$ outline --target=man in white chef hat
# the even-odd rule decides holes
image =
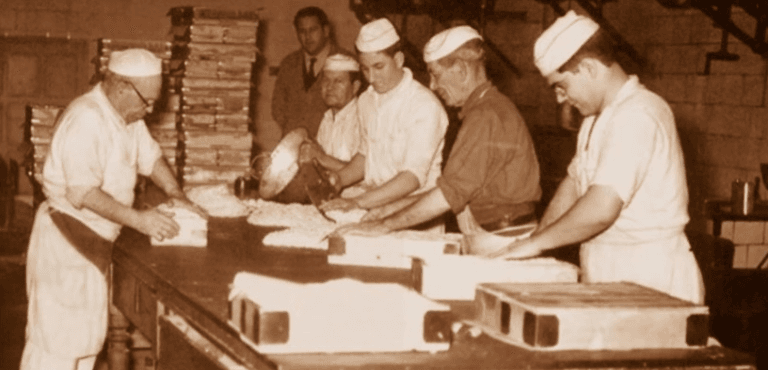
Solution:
[[[639,83],[637,76],[627,74],[615,59],[615,49],[610,38],[593,20],[571,11],[558,19],[538,38],[534,48],[535,64],[554,90],[559,102],[569,101],[585,118],[580,128],[576,154],[568,167],[568,176],[560,185],[531,238],[511,245],[496,255],[507,258],[520,258],[534,256],[546,250],[581,242],[581,264],[584,282],[631,281],[695,303],[703,303],[703,286],[700,272],[683,229],[689,219],[687,211],[688,197],[683,157],[672,111],[665,101]]]
[[[415,192],[420,193],[433,188],[439,175],[444,137],[448,122],[446,113],[438,99],[430,90],[415,80],[410,69],[404,66],[404,58],[399,35],[389,20],[383,18],[364,24],[355,42],[361,69],[370,85],[359,97],[358,104],[364,136],[360,150],[350,163],[334,175],[338,186],[345,187],[361,180],[366,191],[358,196],[330,201],[323,206],[325,210],[360,208],[369,209],[401,199]]]
[[[486,74],[484,42],[480,34],[470,26],[457,26],[443,31],[432,37],[424,48],[424,58],[430,74],[430,88],[439,94],[448,105],[462,108],[459,114],[462,124],[448,160],[435,188],[417,197],[412,197],[378,208],[367,216],[368,221],[340,229],[339,233],[379,234],[412,226],[452,211],[456,214],[460,230],[465,234],[499,231],[511,226],[518,226],[536,222],[535,209],[541,195],[538,161],[528,129],[516,106],[489,81]],[[370,220],[385,215],[382,219]]]
[[[102,349],[107,331],[108,290],[106,273],[111,261],[111,247],[122,226],[126,225],[158,239],[171,238],[179,232],[179,226],[170,216],[153,209],[139,211],[132,208],[137,174],[148,176],[177,204],[201,212],[187,200],[161,154],[160,148],[150,135],[142,118],[152,110],[162,90],[161,60],[143,48],[112,52],[104,80],[88,92],[72,101],[60,116],[43,169],[43,190],[47,199],[39,206],[31,233],[27,261],[28,320],[26,341],[20,369],[93,369],[97,353]]]
[[[326,59],[321,76],[321,95],[328,108],[319,126],[316,141],[309,141],[303,145],[300,161],[305,162],[315,159],[324,167],[336,172],[342,168],[358,153],[362,138],[357,100],[357,96],[362,83],[362,77],[358,63],[353,57],[342,54],[335,54]]]

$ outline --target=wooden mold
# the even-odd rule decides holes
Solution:
[[[229,324],[240,332],[245,341],[261,353],[316,353],[361,352],[442,351],[449,349],[452,337],[451,326],[453,319],[448,306],[434,302],[398,284],[365,283],[350,279],[342,279],[319,283],[302,284],[249,273],[242,272],[237,274],[231,288],[229,303]]]
[[[427,297],[440,300],[474,300],[476,287],[481,283],[502,282],[529,283],[574,283],[578,281],[579,269],[572,264],[560,261],[554,258],[540,258],[525,260],[508,260],[489,259],[477,256],[467,255],[443,255],[424,258],[414,258],[412,268],[412,282],[415,289]]]
[[[709,308],[675,298],[655,290],[631,283],[610,283],[590,284],[568,283],[544,284],[486,283],[478,286],[475,300],[476,322],[489,335],[505,342],[533,350],[549,351],[558,350],[622,350],[701,347],[706,345],[708,337]]]

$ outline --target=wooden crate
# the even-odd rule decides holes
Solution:
[[[540,258],[525,260],[509,260],[489,259],[477,256],[467,255],[443,255],[426,258],[414,258],[412,269],[413,287],[422,294],[429,298],[443,300],[465,300],[470,301],[474,299],[476,287],[481,283],[502,282],[529,283],[561,283],[570,282],[574,283],[578,281],[579,269],[574,265],[551,258]]]
[[[195,148],[211,148],[237,150],[250,150],[252,145],[251,133],[244,134],[239,132],[221,132],[199,131],[185,131],[183,134],[186,147]]]
[[[241,272],[235,276],[230,295],[229,324],[240,332],[242,337],[260,353],[301,353],[443,351],[449,349],[452,337],[451,326],[453,319],[448,306],[434,302],[398,284],[365,283],[350,279],[342,279],[321,283],[301,284],[250,273]]]
[[[620,350],[699,347],[706,345],[708,337],[709,307],[696,305],[639,285],[628,283],[610,283],[590,284],[568,283],[546,284],[485,283],[478,286],[475,300],[476,322],[487,334],[508,343],[534,350]]]

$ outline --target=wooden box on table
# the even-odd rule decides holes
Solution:
[[[547,284],[486,283],[478,286],[475,300],[476,322],[491,336],[511,344],[534,350],[620,350],[700,347],[706,345],[708,338],[709,307],[687,302],[649,288],[630,283],[603,283],[589,284],[569,283]]]

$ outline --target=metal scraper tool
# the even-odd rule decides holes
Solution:
[[[325,169],[315,159],[310,163],[305,163],[300,166],[300,171],[304,182],[304,186],[310,200],[323,217],[335,223],[336,221],[328,216],[319,206],[323,203],[332,199],[338,196],[337,192],[334,186],[330,184],[329,180],[325,173]]]

